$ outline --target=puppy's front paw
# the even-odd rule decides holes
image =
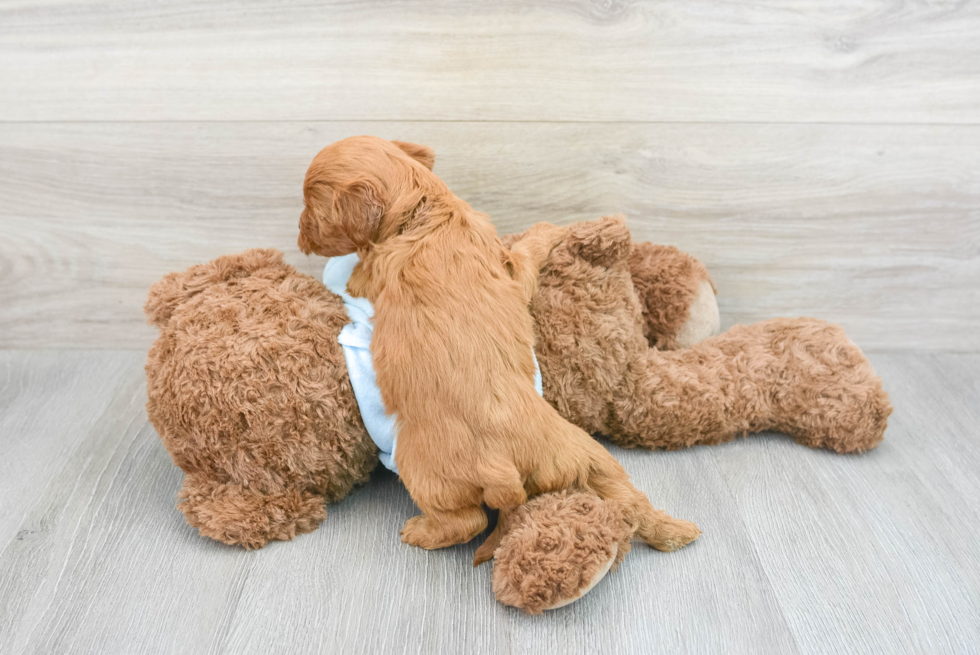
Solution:
[[[682,548],[698,538],[702,534],[694,523],[684,520],[672,518],[658,526],[657,537],[649,543],[656,549],[665,552],[671,552]]]

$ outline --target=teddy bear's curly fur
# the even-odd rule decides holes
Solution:
[[[176,464],[186,472],[178,507],[203,535],[251,549],[314,530],[325,517],[324,503],[340,500],[378,464],[377,451],[361,422],[337,336],[348,320],[341,300],[316,280],[287,266],[277,250],[250,250],[166,276],[152,287],[145,308],[148,320],[161,331],[146,361],[149,416]],[[541,272],[538,293],[531,306],[545,397],[567,419],[624,447],[677,448],[718,442],[765,429],[783,431],[808,446],[855,453],[874,447],[881,439],[892,407],[868,361],[840,328],[816,319],[778,319],[734,328],[685,350],[658,350],[654,345],[668,346],[707,274],[700,265],[675,261],[689,256],[632,242],[623,220],[617,217],[573,224]],[[596,581],[588,575],[625,555],[631,533],[610,505],[586,493],[544,495],[508,517],[490,548],[495,558],[494,586],[501,601],[534,612],[574,598]],[[547,546],[570,536],[587,544],[563,567],[541,552],[565,553],[564,546]],[[566,521],[535,519],[549,513]]]
[[[297,273],[276,250],[251,250],[168,275],[154,285],[144,308],[149,321],[161,331],[146,360],[148,414],[175,463],[186,473],[178,504],[190,524],[207,537],[252,549],[314,530],[327,514],[323,503],[339,501],[358,483],[364,483],[377,463],[377,450],[364,429],[346,370],[346,363],[336,336],[348,321],[341,299],[311,277]]]
[[[617,504],[588,493],[564,491],[537,496],[510,514],[500,514],[502,539],[494,548],[493,588],[499,602],[524,609],[532,614],[564,605],[582,596],[610,569],[615,569],[629,551],[632,534]]]
[[[536,347],[544,381],[545,396],[567,419],[591,432],[600,432],[619,446],[673,449],[720,442],[765,429],[789,434],[805,445],[843,452],[859,452],[874,447],[881,439],[892,407],[878,377],[859,348],[850,341],[839,326],[812,318],[773,319],[747,326],[738,326],[685,350],[663,351],[653,348],[647,336],[663,329],[662,324],[651,323],[655,313],[635,291],[638,277],[650,290],[649,267],[630,269],[638,260],[623,218],[615,217],[573,225],[564,243],[554,250],[539,279],[539,291],[531,306],[538,332]]]

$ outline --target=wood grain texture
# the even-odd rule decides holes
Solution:
[[[974,500],[980,487],[977,400],[980,395],[980,355],[875,355],[873,359],[897,408],[883,445],[864,456],[838,456],[797,446],[783,436],[763,435],[720,446],[667,453],[612,450],[657,505],[698,522],[705,535],[691,547],[668,555],[637,544],[622,566],[579,603],[533,618],[494,603],[490,587],[490,566],[470,567],[475,543],[430,553],[404,546],[396,537],[401,523],[416,510],[395,476],[382,471],[340,503],[329,507],[327,520],[316,532],[251,553],[200,538],[173,506],[181,476],[145,419],[140,353],[62,353],[0,352],[0,407],[5,447],[24,454],[38,443],[37,455],[0,476],[0,499],[17,496],[21,511],[0,539],[0,653],[304,653],[341,652],[428,653],[883,653],[973,653],[980,642],[980,569],[975,555],[980,525]],[[71,390],[83,384],[87,396]]]
[[[154,336],[140,312],[148,287],[165,273],[250,247],[278,247],[303,272],[318,276],[324,260],[302,256],[295,247],[303,174],[321,146],[351,134],[368,133],[431,144],[437,151],[436,170],[459,196],[492,215],[501,232],[520,230],[542,219],[562,224],[624,211],[636,239],[674,244],[704,260],[715,279],[724,326],[779,316],[812,315],[841,323],[861,347],[976,350],[980,344],[980,138],[980,127],[904,126],[405,123],[198,123],[190,124],[60,124],[0,126],[0,347],[146,348]]]
[[[0,443],[4,447],[0,462],[0,544],[6,544],[19,530],[35,503],[36,481],[54,478],[68,462],[80,455],[75,451],[98,417],[105,413],[114,397],[140,384],[143,377],[135,363],[141,360],[139,353],[80,353],[67,356],[57,350],[27,353],[0,351]],[[26,527],[18,539],[30,535],[30,528]]]
[[[601,1],[507,0],[493,3],[429,2],[210,3],[154,1],[135,4],[72,0],[56,3],[4,2],[0,7],[0,94],[0,120],[445,120],[853,122],[977,123],[980,100],[980,4],[950,0],[915,3],[875,0],[734,3],[717,0]]]
[[[976,500],[980,468],[970,466],[978,457],[977,417],[980,364],[979,356],[876,355],[872,357],[896,408],[883,444],[867,456],[841,458],[827,453],[805,451],[776,436],[736,443],[714,453],[757,549],[764,557],[767,574],[796,637],[810,652],[970,653],[980,646],[980,563],[976,556],[980,532]]]

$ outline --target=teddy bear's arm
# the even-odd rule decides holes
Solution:
[[[643,332],[651,346],[664,350],[689,347],[719,333],[720,320],[714,284],[705,266],[693,256],[674,247],[644,242],[630,242],[623,217],[615,216],[577,225],[596,225],[609,221],[622,224],[625,241],[617,235],[599,233],[595,241],[579,249],[584,258],[606,266],[613,260],[626,256],[636,294],[640,300],[643,316]],[[505,247],[522,251],[528,244],[519,245],[536,230],[545,226],[555,228],[545,223],[540,223],[522,233],[502,235],[501,239]],[[528,267],[536,273],[545,264],[546,260],[536,267]],[[562,234],[567,234],[569,227],[561,227]]]

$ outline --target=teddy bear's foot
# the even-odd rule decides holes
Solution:
[[[239,545],[249,549],[260,548],[274,540],[290,540],[299,534],[311,532],[326,518],[325,499],[315,493],[293,489],[287,489],[279,493],[264,494],[240,485],[216,482],[202,476],[188,475],[178,496],[180,501],[178,505],[190,525],[197,528],[202,535],[230,545]]]
[[[739,326],[731,331],[730,342],[726,347],[739,346],[745,351],[761,346],[768,355],[767,368],[757,367],[755,385],[760,397],[765,397],[767,410],[751,417],[752,431],[762,427],[791,435],[801,444],[846,453],[862,452],[873,448],[882,440],[892,406],[879,378],[864,354],[846,335],[842,327],[818,319],[801,318],[797,319],[773,319],[751,326]]]
[[[706,280],[701,280],[698,285],[698,289],[690,303],[687,317],[678,330],[675,338],[676,348],[689,348],[720,333],[720,316],[715,291],[710,281]]]
[[[689,349],[673,351],[646,350],[633,363],[620,391],[614,396],[609,438],[622,447],[677,449],[702,444],[712,444],[767,430],[791,435],[802,444],[843,453],[860,452],[873,448],[881,441],[892,405],[869,361],[838,326],[812,318],[782,319],[737,326]]]
[[[641,303],[644,335],[651,346],[664,350],[690,347],[720,332],[720,319],[714,288],[707,270],[700,261],[674,247],[635,242],[629,257],[629,267],[634,289]]]
[[[532,614],[564,606],[580,598],[594,587],[609,571],[614,569],[630,549],[631,530],[624,520],[619,504],[601,499],[590,493],[565,491],[540,495],[514,510],[502,510],[498,530],[489,538],[494,544],[493,588],[498,600],[504,604],[520,608]]]
[[[488,522],[485,510],[481,506],[464,508],[450,512],[431,512],[413,517],[407,520],[401,532],[401,538],[404,543],[429,550],[447,547],[472,540],[486,528]]]
[[[558,601],[551,605],[543,608],[545,611],[557,609],[564,607],[580,599],[595,587],[610,571],[617,560],[618,550],[618,545],[614,543],[612,554],[609,559],[593,576],[586,586],[582,589],[574,596]]]

